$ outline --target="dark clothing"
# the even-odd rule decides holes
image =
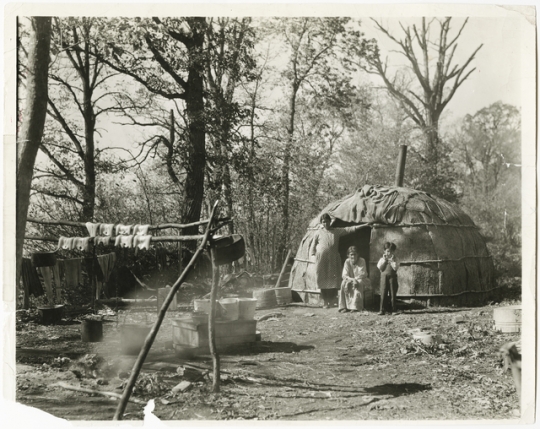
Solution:
[[[397,271],[393,269],[390,263],[386,263],[381,267],[380,288],[380,294],[381,298],[380,303],[380,311],[382,312],[386,311],[388,306],[390,305],[390,311],[395,312],[396,310],[396,299],[398,287]]]
[[[27,288],[28,292],[36,297],[40,296],[44,294],[44,290],[36,270],[32,263],[30,258],[23,258],[22,263],[22,269],[21,271],[23,283],[25,285],[25,289]]]
[[[328,302],[335,301],[338,295],[338,290],[337,288],[327,289],[321,289],[321,297],[324,301]]]

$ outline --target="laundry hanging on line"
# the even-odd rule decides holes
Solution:
[[[150,243],[152,236],[150,235],[135,235],[133,239],[133,247],[143,250],[143,249],[148,250],[150,247]]]
[[[102,272],[103,276],[103,281],[108,282],[116,261],[116,254],[114,252],[104,255],[97,256],[97,260]]]
[[[115,233],[115,224],[100,224],[99,233],[100,236],[104,236],[113,237]]]
[[[49,303],[53,303],[54,299],[52,284],[52,271],[51,267],[39,267],[40,272],[42,276],[44,285],[45,285],[45,289],[46,295],[49,301]]]
[[[91,237],[95,237],[98,233],[100,229],[100,223],[98,223],[86,222],[85,225],[89,233],[90,238]]]
[[[61,236],[59,239],[58,245],[58,249],[69,250],[71,250],[75,247],[73,247],[74,243],[74,238]]]
[[[129,248],[133,247],[133,240],[134,236],[133,235],[129,235],[127,236],[123,235],[121,236],[117,236],[115,240],[115,246],[125,248]]]
[[[58,249],[69,250],[90,251],[91,246],[90,245],[94,237],[72,237],[70,238],[61,236],[59,239],[58,245]]]
[[[133,231],[133,235],[141,235],[143,236],[148,234],[148,231],[150,227],[150,225],[140,225],[138,224],[134,226]]]
[[[28,293],[36,297],[42,296],[44,294],[44,290],[37,273],[36,269],[33,265],[30,258],[23,258],[22,263],[21,272],[23,284]]]
[[[109,236],[97,236],[95,237],[94,238],[94,244],[97,246],[101,244],[105,246],[106,246],[110,245],[111,239],[111,237]]]
[[[114,252],[104,255],[97,256],[97,261],[101,270],[103,274],[103,282],[96,282],[96,299],[100,299],[102,290],[103,290],[106,297],[109,297],[108,288],[108,283],[109,279],[114,267],[116,259],[116,254]]]
[[[60,266],[57,262],[52,268],[52,275],[54,282],[55,286],[56,298],[56,302],[59,303],[62,301],[62,290],[61,279]]]
[[[78,284],[82,283],[82,267],[81,263],[82,261],[81,257],[76,259],[67,259],[63,260],[65,274],[66,288],[75,288]]]
[[[90,237],[86,237],[82,238],[78,237],[74,239],[73,245],[74,249],[76,249],[80,251],[90,251]]]
[[[118,224],[115,229],[117,230],[115,231],[117,236],[123,235],[125,236],[133,234],[131,232],[133,228],[133,225],[128,225]]]

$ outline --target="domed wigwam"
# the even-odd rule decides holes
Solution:
[[[407,299],[429,300],[429,305],[471,305],[484,302],[495,290],[493,261],[478,228],[469,216],[458,207],[442,199],[421,191],[397,186],[366,185],[351,194],[325,207],[317,217],[311,221],[306,234],[300,243],[290,277],[289,286],[306,302],[318,300],[315,259],[310,258],[310,248],[319,224],[320,214],[327,213],[333,218],[332,227],[361,225],[365,227],[347,236],[342,237],[339,244],[339,250],[342,260],[346,260],[346,249],[354,244],[367,263],[370,280],[377,295],[380,273],[377,267],[377,260],[383,252],[383,244],[388,241],[395,243],[398,249],[396,254],[400,261],[398,298]]]

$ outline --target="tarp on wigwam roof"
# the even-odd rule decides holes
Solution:
[[[474,221],[458,207],[444,200],[421,191],[400,187],[392,187],[377,185],[366,185],[353,193],[328,205],[321,213],[327,213],[332,217],[348,223],[361,224],[382,224],[398,226],[404,226],[422,224],[468,226],[474,226]],[[319,222],[319,218],[314,218],[309,227],[316,227]]]

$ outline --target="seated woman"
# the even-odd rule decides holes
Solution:
[[[364,259],[359,257],[357,249],[354,245],[348,248],[348,258],[345,262],[342,274],[342,281],[339,299],[339,312],[347,312],[349,311],[356,312],[364,309],[363,297],[366,289],[370,289],[371,285],[367,273],[366,264]]]

